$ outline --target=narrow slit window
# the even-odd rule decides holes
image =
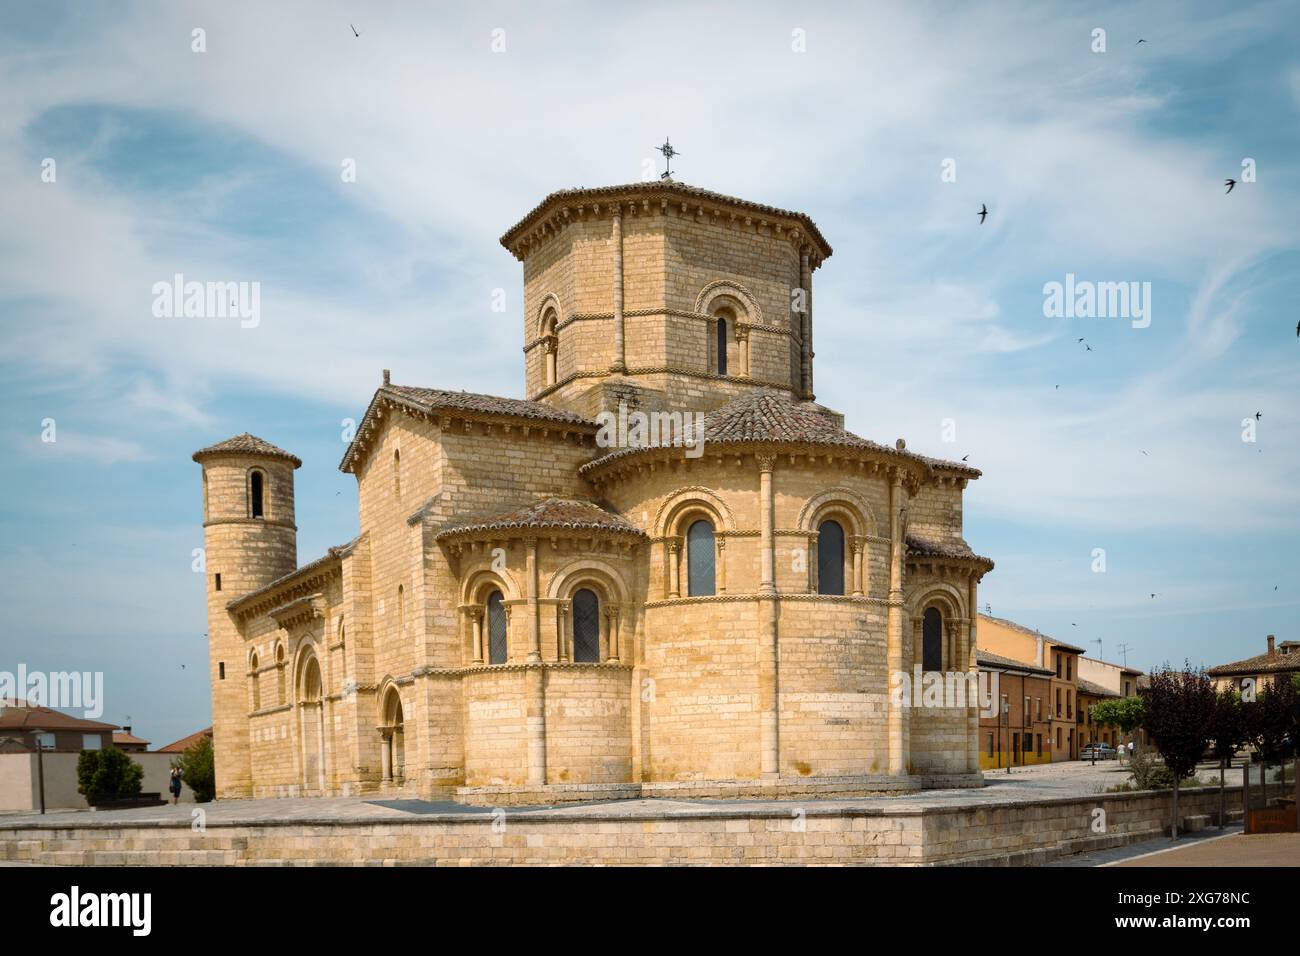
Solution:
[[[726,376],[727,372],[727,352],[728,324],[725,318],[719,317],[717,321],[717,374]]]
[[[260,471],[252,471],[250,478],[250,513],[252,518],[264,518],[264,474]]]

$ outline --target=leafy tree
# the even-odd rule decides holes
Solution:
[[[1220,764],[1220,791],[1219,828],[1224,826],[1226,809],[1225,804],[1225,772],[1239,746],[1247,741],[1248,733],[1246,711],[1238,693],[1230,688],[1225,688],[1216,698],[1215,708],[1211,731],[1212,749]]]
[[[1246,705],[1248,739],[1259,749],[1264,768],[1276,761],[1285,767],[1284,761],[1294,752],[1296,733],[1298,695],[1294,681],[1278,681],[1262,689],[1253,703]],[[1264,800],[1267,804],[1266,773],[1261,773]]]
[[[1202,669],[1193,670],[1189,662],[1182,671],[1173,671],[1167,664],[1163,670],[1152,673],[1149,687],[1140,690],[1145,712],[1144,727],[1174,779],[1172,837],[1177,838],[1179,818],[1178,803],[1180,781],[1193,775],[1198,762],[1204,753],[1212,735],[1217,699],[1212,685]]]
[[[131,760],[128,755],[114,746],[99,750],[84,750],[80,753],[77,766],[78,790],[92,806],[108,801],[138,796],[141,790],[143,775],[143,767]]]
[[[1142,698],[1134,695],[1134,697],[1102,700],[1092,708],[1092,718],[1097,723],[1118,728],[1124,736],[1130,737],[1143,726],[1144,706]]]
[[[211,738],[205,735],[184,751],[180,758],[171,765],[180,769],[182,773],[182,779],[190,788],[198,803],[210,802],[215,794],[215,780],[214,755]]]

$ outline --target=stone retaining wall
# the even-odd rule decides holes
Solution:
[[[56,822],[0,824],[0,859],[59,865],[446,865],[666,864],[670,865],[785,864],[1005,865],[1041,863],[1061,855],[1139,842],[1168,831],[1170,794],[1146,792],[945,807],[909,808],[799,806],[795,804],[644,809],[588,808],[573,816],[535,811],[415,815],[387,820],[289,820],[209,824],[205,832],[192,832],[188,824],[105,820],[71,826]],[[1183,816],[1218,813],[1218,790],[1208,788],[1180,795]],[[1229,809],[1241,805],[1238,789],[1226,795]]]

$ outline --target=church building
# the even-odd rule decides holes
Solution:
[[[814,397],[813,275],[833,251],[809,216],[667,180],[551,193],[500,239],[523,267],[524,400],[394,383],[386,371],[339,466],[359,484],[358,536],[299,567],[293,488],[298,457],[247,433],[195,452],[202,470],[214,738],[218,797],[375,794],[496,806],[617,798],[845,796],[980,784],[979,709],[967,700],[919,703],[890,689],[923,673],[976,674],[977,582],[994,566],[962,538],[962,492],[979,471],[859,437]]]

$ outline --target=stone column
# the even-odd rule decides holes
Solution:
[[[903,530],[904,490],[901,475],[895,470],[890,487],[890,536],[891,540],[887,624],[887,659],[888,681],[905,670],[903,627]],[[889,762],[889,774],[907,776],[910,756],[910,725],[907,701],[902,706],[891,700],[888,720]]]
[[[543,667],[539,665],[530,665],[525,672],[526,717],[527,757],[528,762],[527,773],[528,783],[532,785],[546,785],[546,742],[545,699]]]
[[[972,679],[978,680],[977,645],[977,621],[978,617],[977,586],[978,580],[976,575],[972,573],[969,580],[967,609],[968,619],[968,630],[965,654],[966,669],[973,675]],[[979,772],[979,708],[970,708],[967,715],[966,766],[967,772]]]
[[[738,347],[739,374],[745,377],[751,377],[749,330],[741,325],[737,319],[735,334]]]
[[[760,471],[759,507],[760,511],[761,569],[760,593],[775,593],[774,566],[773,501],[772,473],[775,462],[775,455],[758,455],[757,460]]]
[[[545,365],[544,386],[548,387],[554,385],[557,379],[557,369],[556,365],[557,359],[557,344],[553,336],[548,336],[543,345],[545,356]]]
[[[854,535],[851,539],[851,545],[853,550],[852,579],[852,596],[863,596],[864,592],[863,569],[865,538],[859,535]]]
[[[768,780],[779,778],[779,663],[777,591],[774,578],[774,537],[773,533],[774,501],[772,474],[775,463],[775,455],[758,455],[757,460],[760,471],[759,505],[760,511],[761,554],[760,613],[761,620],[759,650],[760,762],[761,776]]]
[[[624,308],[623,238],[621,205],[616,204],[613,209],[612,232],[613,262],[613,302],[614,324],[614,357],[610,370],[616,372],[626,372],[625,347]]]
[[[538,597],[539,586],[538,541],[534,538],[527,542],[528,607],[529,649],[527,658],[529,662],[541,662],[540,643],[540,609]]]
[[[566,663],[570,660],[569,647],[569,607],[567,602],[561,602],[557,608],[557,659]]]
[[[387,727],[382,727],[378,729],[381,737],[381,782],[386,783],[392,783],[392,729]]]
[[[619,639],[621,610],[619,605],[611,605],[609,609],[609,639],[608,658],[610,662],[617,663],[620,659],[620,646]]]
[[[726,540],[719,530],[715,535],[715,565],[717,594],[726,594]]]
[[[610,661],[612,646],[612,616],[607,606],[603,613],[603,626],[598,628],[598,661],[603,662]]]
[[[812,304],[811,271],[809,248],[805,245],[800,252],[800,281],[804,294],[804,310],[801,317],[801,396],[805,399],[810,400],[814,399],[812,373]]]
[[[680,542],[675,538],[666,542],[666,553],[669,566],[669,599],[678,598],[680,594],[680,563],[679,558]]]
[[[480,606],[471,606],[467,613],[470,618],[472,627],[472,638],[473,664],[484,664],[483,628],[482,612]]]

